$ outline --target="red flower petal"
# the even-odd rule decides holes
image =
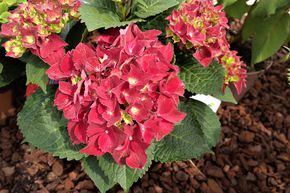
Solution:
[[[169,98],[163,95],[159,95],[161,96],[158,99],[158,106],[157,115],[172,123],[177,123],[181,121],[185,118],[186,114],[182,112],[178,111],[177,107],[171,98]]]

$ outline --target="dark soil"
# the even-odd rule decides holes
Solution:
[[[148,192],[163,193],[167,192],[180,193],[191,193],[195,192],[210,193],[270,193],[283,192],[290,193],[290,91],[290,87],[287,83],[286,73],[288,65],[276,63],[256,82],[254,86],[237,106],[229,105],[221,107],[218,112],[222,125],[222,133],[220,141],[212,153],[207,154],[200,160],[162,164],[155,162],[147,174],[132,187],[131,192],[137,193]],[[62,193],[66,192],[81,193],[98,192],[91,180],[85,175],[79,162],[69,162],[55,158],[50,155],[29,147],[26,143],[22,143],[23,138],[17,127],[15,113],[19,110],[11,109],[7,115],[2,114],[0,118],[0,154],[0,193]],[[111,192],[122,192],[120,187],[115,187]]]

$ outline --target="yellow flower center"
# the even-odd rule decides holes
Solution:
[[[71,78],[71,81],[73,85],[75,85],[80,81],[83,79],[79,76],[75,76]]]
[[[128,81],[130,85],[136,85],[138,81],[137,80],[137,79],[131,77],[127,79],[129,80]]]

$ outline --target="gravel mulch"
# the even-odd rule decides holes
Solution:
[[[275,63],[260,79],[256,81],[254,86],[239,104],[235,106],[231,105],[223,106],[218,111],[222,125],[222,131],[221,140],[212,153],[206,154],[202,159],[185,162],[177,162],[164,164],[154,163],[148,173],[132,187],[131,192],[136,193],[148,192],[165,193],[192,193],[196,192],[209,193],[290,193],[290,87],[287,83],[286,73],[288,65]],[[11,109],[7,115],[0,114],[0,193],[89,193],[98,192],[91,180],[86,176],[78,162],[69,162],[61,160],[39,150],[30,148],[26,143],[22,143],[23,138],[16,125],[16,109]],[[109,192],[124,192],[117,186]]]

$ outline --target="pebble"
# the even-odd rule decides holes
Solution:
[[[57,177],[54,172],[49,172],[47,176],[47,180],[50,181],[55,181],[53,180],[57,179]]]
[[[95,186],[92,182],[91,180],[86,180],[79,182],[76,187],[76,189],[80,190],[81,189],[87,189],[91,190],[95,188]]]
[[[39,170],[39,169],[38,165],[34,164],[33,165],[27,168],[26,170],[30,176],[33,176],[37,174]]]
[[[74,183],[68,178],[64,181],[64,186],[65,190],[69,190],[73,188],[74,187]]]
[[[3,167],[2,170],[7,178],[8,177],[9,177],[13,175],[15,171],[15,167]]]
[[[174,187],[173,189],[173,193],[181,193],[178,187]]]
[[[49,191],[45,188],[40,189],[42,190],[37,191],[37,193],[49,193]]]
[[[139,186],[135,186],[134,188],[133,186],[133,191],[131,192],[136,193],[143,193],[143,191]]]
[[[208,185],[204,182],[203,181],[200,187],[200,188],[202,191],[203,192],[208,192]]]
[[[63,168],[62,164],[58,161],[54,162],[54,164],[52,165],[52,169],[53,173],[57,176],[61,176],[63,173]]]
[[[189,175],[182,171],[178,171],[176,174],[176,176],[177,180],[182,181],[187,181],[189,177]]]
[[[219,178],[223,178],[224,176],[224,174],[221,168],[216,166],[211,166],[207,168],[206,171],[209,176]]]
[[[229,165],[225,165],[223,169],[223,171],[227,173],[230,169],[230,166]]]
[[[239,140],[242,142],[248,143],[253,141],[255,137],[255,134],[253,132],[247,131],[242,131],[239,136]]]
[[[208,187],[211,193],[223,193],[223,191],[219,185],[218,185],[216,181],[212,179],[208,179],[208,183],[207,181]]]
[[[254,181],[252,182],[256,181],[257,178],[256,177],[253,173],[249,172],[248,173],[246,177],[247,180],[250,181]]]
[[[55,181],[46,185],[46,189],[50,191],[55,189],[55,187],[60,183],[57,181]]]
[[[160,186],[156,185],[154,187],[154,191],[157,193],[163,193],[163,190]]]

